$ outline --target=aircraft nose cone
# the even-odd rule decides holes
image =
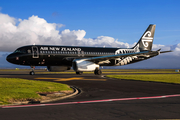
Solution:
[[[10,62],[10,56],[9,54],[6,58],[7,61]]]
[[[13,62],[15,59],[15,57],[11,54],[7,56],[6,59],[8,62],[13,63]]]

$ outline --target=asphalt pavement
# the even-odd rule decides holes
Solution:
[[[38,119],[47,120],[106,120],[110,120],[129,119],[127,120],[136,119],[180,119],[180,110],[179,112],[180,104],[180,97],[165,97],[153,99],[139,99],[139,98],[146,97],[171,95],[175,95],[180,94],[180,85],[174,84],[161,83],[149,82],[135,81],[125,80],[121,80],[106,78],[98,75],[90,74],[77,75],[75,74],[37,74],[32,76],[26,71],[15,72],[11,71],[4,71],[0,73],[0,77],[18,78],[22,78],[32,80],[39,80],[55,82],[64,83],[77,88],[81,91],[78,95],[65,99],[49,103],[49,105],[45,106],[41,106],[13,108],[0,108],[0,119],[5,120],[24,120],[22,119],[31,120],[40,120]],[[109,99],[124,99],[124,100],[110,101],[102,101]],[[97,102],[79,103],[82,101],[95,101]],[[71,103],[74,102],[78,104],[57,104],[60,103],[67,103],[67,102]],[[123,98],[136,98],[138,99],[125,99]]]

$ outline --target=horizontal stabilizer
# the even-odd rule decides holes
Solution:
[[[170,50],[171,51],[163,51],[159,53],[162,53],[172,52],[174,52]]]

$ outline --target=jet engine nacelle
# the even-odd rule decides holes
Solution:
[[[55,72],[60,72],[68,70],[72,69],[71,68],[70,66],[47,66],[48,71]]]
[[[72,64],[73,70],[76,71],[80,72],[87,71],[93,71],[97,68],[99,68],[99,65],[96,64],[92,62],[88,61],[87,61],[84,59],[80,60],[74,60]]]

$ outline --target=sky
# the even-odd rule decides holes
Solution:
[[[111,47],[130,48],[136,43],[150,24],[156,24],[156,28],[153,45],[153,50],[157,50],[161,48],[161,50],[172,50],[175,52],[160,55],[151,59],[135,64],[119,67],[122,68],[173,68],[177,69],[180,68],[179,58],[180,58],[180,8],[180,0],[104,0],[0,0],[0,67],[9,67],[14,66],[5,60],[7,55],[19,47],[27,45],[38,44],[47,45],[92,46],[103,47],[101,46]]]

